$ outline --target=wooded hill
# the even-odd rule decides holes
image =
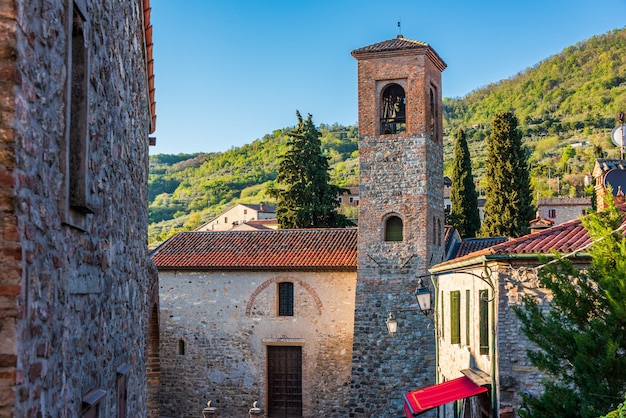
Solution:
[[[517,116],[528,152],[535,197],[571,196],[578,197],[591,194],[591,188],[583,184],[585,175],[590,174],[599,152],[609,158],[619,158],[621,151],[611,143],[610,134],[616,123],[616,115],[626,110],[626,29],[620,29],[585,40],[509,78],[475,90],[463,98],[444,98],[443,111],[445,136],[444,169],[448,176],[453,156],[454,131],[460,126],[465,129],[472,158],[473,174],[479,183],[484,173],[485,139],[489,134],[491,120],[496,113],[511,110]],[[225,152],[201,154],[150,155],[149,199],[150,209],[149,242],[152,247],[179,231],[192,229],[237,203],[271,202],[263,192],[277,176],[278,157],[285,151],[287,140],[285,133],[292,127],[285,127],[245,145]],[[332,183],[344,187],[358,185],[357,127],[321,124],[322,148],[330,159]]]

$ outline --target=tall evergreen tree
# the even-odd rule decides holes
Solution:
[[[586,271],[579,271],[568,259],[557,258],[555,263],[547,265],[539,271],[540,283],[553,293],[549,311],[544,311],[531,296],[526,298],[522,307],[516,309],[524,333],[540,349],[528,351],[531,362],[550,377],[544,380],[545,391],[540,397],[525,399],[530,409],[529,417],[597,417],[614,409],[623,400],[626,389],[626,295],[626,241],[618,227],[623,221],[623,215],[611,201],[608,209],[601,213],[593,213],[581,219],[594,243],[589,252],[593,260]]]
[[[480,228],[480,216],[478,208],[477,194],[472,173],[470,156],[465,134],[463,129],[458,129],[454,152],[454,156],[452,176],[452,184],[450,197],[451,203],[451,209],[449,219],[450,223],[456,228],[461,237],[465,238],[470,237],[474,237]]]
[[[276,217],[280,228],[303,228],[342,227],[351,226],[352,222],[346,217],[336,211],[338,204],[338,196],[346,190],[337,186],[329,184],[330,177],[328,172],[329,166],[327,157],[322,154],[321,146],[320,133],[313,124],[311,113],[305,121],[297,110],[298,125],[288,133],[289,139],[287,151],[281,157],[278,170],[277,182],[281,187],[268,189],[268,194],[277,199]]]
[[[493,120],[491,134],[487,141],[486,176],[486,201],[484,211],[484,219],[481,231],[483,236],[504,236],[519,237],[529,232],[529,223],[534,217],[526,151],[522,144],[521,135],[517,128],[518,122],[512,112],[504,112],[496,115]]]

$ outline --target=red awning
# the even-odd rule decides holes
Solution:
[[[430,409],[461,399],[473,396],[488,391],[488,389],[477,385],[467,377],[464,376],[459,378],[404,394],[404,408],[407,418],[411,418]]]

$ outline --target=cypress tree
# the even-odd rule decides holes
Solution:
[[[321,149],[321,134],[313,124],[311,113],[305,121],[297,110],[298,125],[288,132],[288,148],[281,158],[278,169],[277,183],[282,187],[268,189],[268,194],[277,199],[276,217],[280,228],[303,228],[344,227],[353,225],[349,219],[336,211],[338,204],[338,195],[347,190],[330,184],[328,157],[324,156]]]
[[[487,141],[486,176],[486,201],[484,211],[484,219],[481,231],[483,236],[505,236],[518,237],[528,233],[529,229],[529,223],[534,217],[534,210],[532,206],[532,196],[527,161],[526,150],[523,146],[520,133],[517,128],[518,122],[516,117],[510,112],[496,114],[493,121],[491,133]]]
[[[451,201],[451,208],[449,220],[463,238],[474,237],[480,228],[480,217],[478,207],[477,194],[472,173],[470,156],[464,130],[458,129],[454,152],[454,156],[452,176],[452,184],[450,197]]]
[[[529,417],[597,417],[615,409],[624,398],[626,387],[626,293],[626,240],[618,228],[624,217],[610,200],[608,209],[601,213],[593,213],[581,219],[594,243],[589,252],[592,258],[589,268],[585,271],[580,271],[567,259],[561,258],[539,270],[540,284],[552,292],[553,297],[547,312],[531,297],[524,298],[524,306],[514,309],[522,323],[522,331],[538,348],[528,352],[531,362],[548,376],[543,382],[545,390],[540,397],[524,399],[530,409]]]

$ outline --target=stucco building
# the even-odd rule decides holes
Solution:
[[[158,416],[153,366],[158,366],[158,314],[157,272],[149,259],[146,239],[148,219],[148,147],[155,120],[152,44],[149,1],[113,1],[71,0],[46,2],[3,1],[0,10],[0,417],[19,417],[129,417]]]
[[[266,205],[262,203],[260,204],[238,204],[229,209],[197,228],[196,231],[227,231],[235,229],[245,229],[245,224],[252,222],[262,221],[266,224],[271,221],[276,219],[276,207],[273,205]],[[274,229],[276,229],[276,223],[272,222],[268,224]]]
[[[539,284],[538,271],[544,261],[553,257],[553,252],[570,255],[571,262],[580,269],[586,268],[591,260],[585,249],[592,241],[579,218],[514,239],[495,238],[464,240],[452,258],[429,269],[434,285],[434,318],[437,348],[437,384],[405,393],[405,405],[409,416],[431,409],[438,409],[439,417],[496,417],[511,418],[519,416],[519,410],[525,407],[521,394],[538,397],[544,389],[541,381],[545,376],[529,360],[526,351],[534,346],[521,330],[521,324],[513,309],[522,305],[524,297],[531,297],[544,309],[550,309],[551,294]],[[607,197],[605,173],[616,167],[621,171],[614,175],[612,188],[617,190],[620,181],[626,179],[626,173],[616,161],[597,160],[596,169],[599,196]],[[614,199],[626,213],[623,197],[614,191]],[[598,166],[613,167],[603,171]],[[621,227],[626,226],[626,216]]]

